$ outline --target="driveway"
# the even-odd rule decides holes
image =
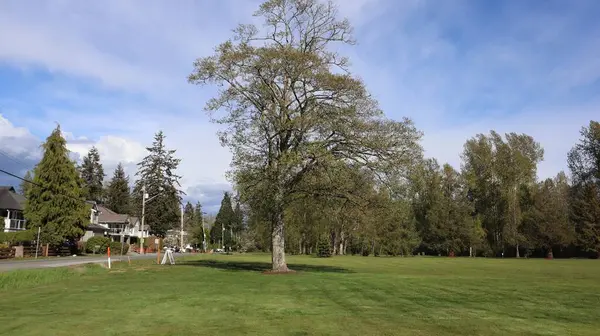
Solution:
[[[59,257],[48,259],[37,259],[20,260],[0,261],[0,272],[21,269],[33,269],[37,268],[60,267],[83,264],[90,263],[105,263],[107,260],[106,256],[75,256],[77,257],[70,256],[66,257]],[[135,254],[129,256],[131,260],[148,259],[156,258],[156,254],[149,254],[141,255]],[[126,261],[128,256],[113,256],[110,261],[119,261],[123,260]]]

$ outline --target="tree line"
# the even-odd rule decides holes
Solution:
[[[31,171],[28,171],[20,187],[21,192],[27,199],[24,211],[28,229],[41,229],[40,241],[58,246],[66,241],[74,241],[81,237],[90,221],[91,203],[100,204],[117,213],[141,217],[142,189],[148,197],[145,208],[145,226],[153,235],[164,237],[170,229],[179,228],[183,192],[179,183],[180,177],[175,173],[180,162],[175,156],[175,150],[167,149],[164,141],[166,137],[162,131],[156,132],[152,145],[146,148],[148,153],[137,165],[136,180],[131,188],[130,177],[126,174],[122,163],[118,164],[111,179],[105,182],[105,175],[98,148],[92,147],[79,165],[69,157],[69,153],[59,125],[42,145],[43,153],[42,158]],[[188,227],[193,232],[192,239],[204,236],[200,225],[198,230],[189,226],[196,222],[188,221]],[[202,213],[200,202],[194,208],[196,213]]]
[[[244,213],[244,240],[252,248],[271,251],[273,272],[287,272],[286,253],[314,253],[318,245],[329,245],[334,254],[408,255],[418,252],[429,254],[498,256],[543,255],[550,251],[575,256],[597,254],[600,229],[599,190],[600,133],[596,121],[583,129],[581,141],[573,148],[568,159],[572,181],[563,172],[552,178],[537,182],[537,165],[543,158],[543,148],[529,135],[512,133],[501,135],[495,132],[477,135],[465,143],[460,170],[424,157],[420,142],[422,134],[409,119],[395,120],[387,118],[360,78],[352,75],[348,59],[339,53],[339,45],[354,45],[350,21],[339,17],[335,3],[313,0],[267,0],[259,7],[254,16],[262,20],[264,25],[243,24],[234,30],[234,36],[216,47],[214,54],[196,60],[188,80],[190,84],[219,87],[218,94],[207,102],[206,109],[214,121],[224,126],[219,138],[233,153],[230,176]]]
[[[495,132],[477,135],[465,143],[460,171],[447,164],[440,165],[435,159],[422,158],[411,167],[409,177],[394,187],[398,192],[381,185],[376,175],[365,169],[348,168],[347,172],[333,174],[313,183],[321,189],[339,190],[343,188],[346,193],[333,196],[317,193],[291,201],[284,209],[286,252],[296,254],[315,254],[321,240],[327,239],[332,254],[390,255],[412,255],[417,253],[436,255],[516,257],[525,256],[597,257],[600,250],[600,156],[600,123],[593,121],[582,130],[580,140],[569,153],[568,162],[571,178],[561,171],[555,177],[537,180],[536,167],[543,158],[542,147],[529,135],[512,133],[501,136]],[[252,248],[259,250],[271,250],[269,224],[257,208],[246,206],[247,220],[247,234],[254,238]]]

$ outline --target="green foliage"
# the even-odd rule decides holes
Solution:
[[[446,163],[441,169],[434,158],[426,161],[415,170],[413,177],[412,194],[412,208],[414,212],[420,237],[423,239],[423,247],[434,253],[447,255],[452,252],[459,253],[479,243],[482,239],[481,232],[478,228],[473,216],[474,207],[468,196],[468,192],[463,176]]]
[[[553,246],[560,246],[564,247],[573,242],[575,232],[573,231],[571,223],[569,219],[569,198],[570,188],[565,174],[561,172],[555,179],[547,179],[538,184],[530,193],[532,200],[531,207],[525,212],[526,232],[530,247],[537,248],[542,248],[550,252]]]
[[[123,254],[123,255],[127,254],[129,247],[129,245],[124,243],[123,244],[117,241],[113,241],[109,243],[109,244],[111,252],[111,255],[119,255]]]
[[[148,155],[138,163],[137,178],[134,189],[133,196],[135,211],[136,215],[141,218],[142,198],[144,186],[147,194],[150,198],[155,197],[150,201],[146,202],[145,219],[145,225],[149,226],[151,234],[163,238],[166,236],[167,231],[179,226],[180,220],[180,204],[183,192],[180,190],[181,186],[179,181],[181,177],[175,173],[181,160],[175,157],[175,150],[166,149],[165,142],[166,137],[162,131],[158,131],[155,135],[152,146],[147,147]]]
[[[110,209],[119,214],[131,214],[132,212],[130,200],[129,176],[126,176],[125,172],[121,163],[120,162],[114,172],[113,176],[108,185],[106,192],[106,200],[105,205]]]
[[[61,134],[60,127],[57,127],[47,139],[43,146],[43,157],[34,170],[34,184],[30,187],[24,213],[28,228],[34,228],[41,227],[40,242],[55,245],[60,245],[66,240],[75,240],[82,236],[89,222],[90,214],[89,205],[85,203],[81,186],[81,181],[74,162],[70,160],[66,146],[66,141]]]
[[[321,236],[318,242],[317,251],[317,256],[323,258],[327,257],[331,257],[332,253],[331,248],[331,242],[328,236],[326,235],[321,235]]]
[[[23,178],[24,179],[20,184],[18,192],[22,195],[26,197],[31,186],[31,181],[33,180],[33,176],[32,171],[28,170]]]
[[[105,175],[103,167],[100,161],[100,156],[96,147],[92,147],[88,153],[83,159],[82,165],[78,168],[83,182],[83,188],[86,199],[102,204],[105,198],[104,195],[103,183]]]
[[[227,250],[231,249],[233,242],[231,232],[232,234],[233,227],[236,223],[236,215],[232,207],[231,197],[229,192],[225,192],[221,204],[219,211],[216,216],[215,221],[211,229],[211,243],[215,244],[219,243],[220,246],[225,246]]]
[[[337,54],[335,44],[353,44],[349,21],[338,19],[336,6],[316,1],[293,0],[289,1],[267,1],[255,14],[264,20],[265,26],[260,30],[253,25],[241,25],[235,31],[235,37],[217,46],[215,54],[197,60],[189,80],[193,84],[227,86],[208,102],[207,111],[224,114],[214,115],[217,122],[227,125],[227,131],[221,134],[222,143],[231,149],[233,156],[231,175],[240,194],[240,200],[256,210],[264,222],[272,228],[272,251],[273,269],[281,271],[287,270],[284,253],[285,239],[285,206],[301,195],[319,195],[319,184],[307,190],[303,185],[313,173],[324,175],[328,171],[351,162],[360,167],[368,167],[390,182],[406,174],[414,160],[422,155],[422,150],[418,142],[421,136],[409,119],[398,121],[386,118],[361,81],[350,74],[347,59]],[[330,193],[341,194],[334,184],[328,184],[325,189]]]
[[[575,228],[577,236],[577,244],[584,250],[589,252],[600,253],[600,187],[593,183],[587,183],[578,185],[573,188],[572,194],[571,207],[571,217],[575,224]]]
[[[583,127],[581,131],[581,137],[579,141],[568,154],[568,165],[574,180],[574,186],[571,195],[571,218],[575,223],[575,227],[578,245],[588,252],[600,253],[600,123],[595,121],[590,121],[588,127]]]
[[[527,237],[524,233],[524,217],[521,205],[519,192],[521,188],[533,185],[536,179],[537,165],[543,158],[543,149],[532,137],[525,134],[508,133],[504,137],[493,131],[488,135],[479,134],[465,143],[463,155],[463,174],[466,179],[469,190],[469,196],[474,201],[475,212],[482,220],[490,245],[498,252],[505,248],[505,244],[517,247],[517,256],[519,251],[518,246],[527,244]]]
[[[0,243],[8,243],[9,245],[13,245],[25,243],[34,241],[36,238],[36,232],[33,230],[24,230],[26,231],[8,232],[0,232]],[[2,222],[2,218],[0,216],[0,222]]]
[[[89,238],[86,242],[85,247],[86,253],[98,253],[103,254],[107,252],[107,249],[111,242],[109,238],[101,236],[94,236]],[[96,246],[100,246],[97,249]]]

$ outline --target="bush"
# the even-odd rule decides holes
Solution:
[[[99,249],[94,252],[103,254],[106,253],[108,247],[110,243],[110,239],[102,236],[95,236],[88,239],[85,246],[85,249],[87,253],[93,253],[96,248],[96,246],[99,246]]]
[[[113,241],[115,242],[111,242],[110,245],[111,255],[121,255],[121,248],[123,252],[123,255],[128,253],[129,245],[127,244],[122,244],[119,242]]]
[[[331,248],[330,241],[328,237],[324,235],[319,239],[317,249],[317,256],[320,257],[331,257],[332,251],[331,253]]]
[[[8,245],[12,245],[26,243],[35,240],[36,233],[32,230],[24,230],[26,231],[8,232],[0,232],[0,243],[7,243]]]

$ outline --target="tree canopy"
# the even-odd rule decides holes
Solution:
[[[27,221],[27,227],[32,229],[40,227],[40,238],[41,242],[53,245],[59,245],[68,240],[75,240],[82,236],[90,220],[90,208],[84,197],[85,193],[81,186],[82,182],[78,173],[75,162],[69,158],[66,142],[61,133],[60,126],[57,126],[43,144],[43,157],[34,169],[33,183],[28,190],[24,214]]]
[[[161,130],[155,134],[153,142],[151,146],[146,148],[149,154],[138,163],[137,179],[134,186],[133,197],[136,214],[141,217],[142,203],[142,197],[144,188],[148,197],[153,199],[146,202],[145,211],[145,222],[150,228],[151,233],[160,237],[165,237],[167,231],[179,226],[180,220],[180,208],[183,192],[180,190],[181,186],[179,181],[181,177],[175,173],[181,161],[175,155],[175,150],[167,149],[164,142],[166,137]]]
[[[85,196],[88,200],[97,202],[98,203],[104,203],[104,194],[103,183],[105,176],[103,167],[100,161],[100,156],[97,147],[92,147],[84,158],[79,170],[83,181],[83,188]]]
[[[117,213],[124,214],[128,214],[132,213],[130,196],[129,176],[126,175],[122,164],[120,162],[116,168],[111,179],[108,184],[105,195],[106,199],[105,205],[110,209]]]
[[[201,58],[194,63],[194,72],[188,77],[191,83],[203,85],[214,84],[222,87],[217,96],[210,100],[206,107],[217,122],[228,126],[221,134],[222,143],[230,148],[233,154],[231,177],[235,183],[242,201],[263,207],[263,215],[271,226],[272,264],[275,271],[288,271],[285,259],[284,207],[297,196],[313,192],[300,188],[307,176],[320,173],[329,168],[352,163],[377,172],[383,180],[403,175],[421,151],[418,141],[421,135],[409,119],[396,121],[385,118],[377,103],[369,94],[361,80],[350,74],[347,58],[341,56],[332,48],[336,44],[353,44],[351,26],[347,20],[338,18],[337,8],[331,1],[326,3],[314,0],[270,0],[261,5],[255,15],[266,23],[262,29],[250,24],[241,25],[236,29],[234,38],[219,45],[214,55]]]

